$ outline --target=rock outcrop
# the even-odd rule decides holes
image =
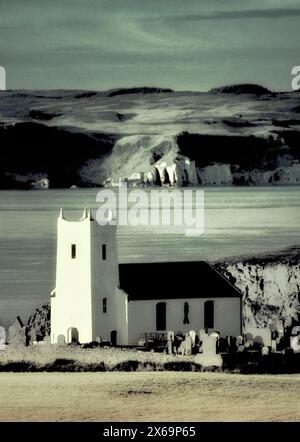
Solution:
[[[250,258],[231,260],[220,263],[215,263],[216,268],[223,273],[243,294],[243,317],[245,330],[251,327],[263,327],[270,326],[276,321],[277,327],[281,324],[285,327],[289,327],[299,322],[300,316],[300,248],[295,248],[276,255],[263,256],[256,258]]]

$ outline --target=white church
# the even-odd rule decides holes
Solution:
[[[224,277],[205,261],[193,262],[142,263],[122,264],[118,262],[116,226],[108,224],[104,226],[99,225],[90,212],[85,210],[80,221],[67,221],[61,209],[57,226],[57,250],[56,287],[51,293],[51,343],[57,343],[64,339],[68,344],[75,340],[81,343],[89,343],[101,337],[103,341],[109,341],[114,345],[136,345],[141,336],[146,333],[163,332],[170,330],[185,333],[191,330],[207,329],[209,331],[218,331],[222,337],[240,335],[242,331],[242,294]]]

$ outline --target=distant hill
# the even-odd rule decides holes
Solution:
[[[108,96],[111,97],[119,95],[134,94],[145,94],[166,93],[170,93],[175,92],[171,89],[166,88],[148,87],[134,87],[132,88],[122,88],[114,90],[108,93]]]
[[[267,94],[271,94],[272,92],[266,88],[262,86],[255,84],[237,84],[233,85],[229,85],[215,88],[211,89],[211,91],[209,92],[216,93],[225,93],[244,94],[252,94],[260,96],[261,95]]]
[[[124,181],[133,186],[165,185],[172,186],[217,186],[300,185],[300,121],[299,112],[300,92],[292,92],[272,94],[261,86],[244,84],[215,89],[217,93],[189,92],[173,92],[169,89],[147,87],[118,89],[105,91],[64,90],[24,91],[0,91],[0,189],[64,188],[73,187],[117,186]]]

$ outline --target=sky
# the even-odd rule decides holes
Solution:
[[[213,87],[229,84],[249,82],[261,84],[273,90],[291,90],[291,68],[300,64],[300,0],[0,0],[0,65],[6,69],[7,89],[77,89],[104,90],[117,87],[146,86],[169,87],[176,90],[193,90],[206,91]]]

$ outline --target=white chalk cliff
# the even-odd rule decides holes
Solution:
[[[300,320],[300,267],[299,260],[294,258],[290,259],[285,254],[283,259],[279,256],[274,259],[247,259],[239,261],[220,263],[215,266],[243,293],[243,315],[245,331],[249,327],[261,327],[270,326],[276,319],[277,323],[277,327],[282,323],[284,327],[288,327]]]

